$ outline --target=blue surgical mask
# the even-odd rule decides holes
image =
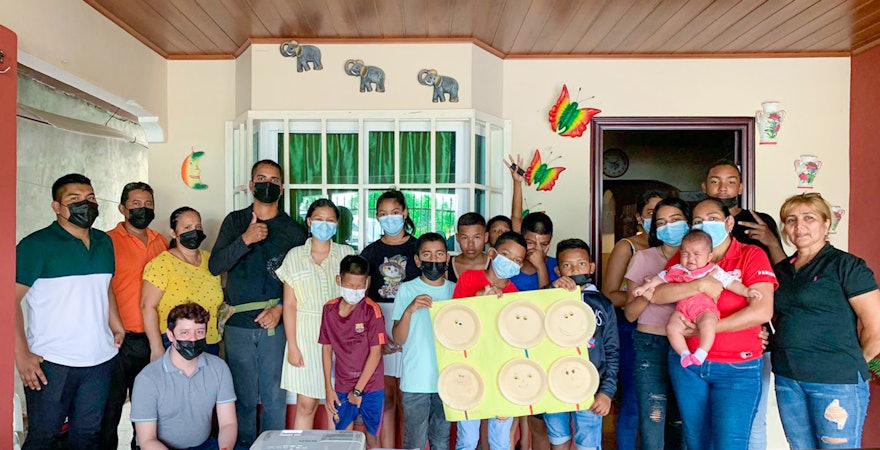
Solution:
[[[498,278],[503,279],[509,279],[519,274],[520,272],[521,266],[503,255],[497,254],[491,261],[493,270]]]
[[[645,231],[649,233],[650,229],[652,223],[652,219],[650,218],[645,219],[643,218],[642,226]]]
[[[709,221],[693,225],[693,229],[697,230],[701,230],[707,233],[711,238],[713,248],[717,247],[722,244],[729,234],[726,228],[726,223],[723,221]]]
[[[336,234],[338,225],[336,223],[317,220],[311,220],[310,231],[314,239],[323,242],[330,240]]]
[[[405,220],[402,215],[397,214],[395,215],[387,215],[379,218],[379,223],[385,234],[394,236],[401,232],[404,227]]]
[[[666,224],[657,228],[656,235],[659,240],[670,246],[679,246],[681,243],[683,238],[689,231],[687,222],[683,220]]]

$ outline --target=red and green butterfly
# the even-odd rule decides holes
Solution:
[[[579,137],[583,134],[592,118],[602,110],[593,108],[588,108],[578,109],[578,102],[570,102],[567,86],[563,85],[562,91],[556,103],[549,112],[549,121],[553,130],[560,135],[574,138]]]
[[[540,152],[536,149],[532,162],[524,174],[524,178],[528,185],[537,184],[537,191],[548,191],[552,190],[559,176],[567,168],[563,167],[551,167],[546,163],[542,163]],[[548,163],[554,161],[551,158]]]

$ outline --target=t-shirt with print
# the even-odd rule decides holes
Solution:
[[[537,273],[527,274],[520,272],[519,274],[511,278],[510,281],[517,286],[518,291],[528,291],[540,289],[539,282],[539,277]],[[551,283],[559,278],[559,276],[556,272],[557,262],[556,258],[550,257],[548,256],[545,261],[545,265],[547,270],[550,283]]]
[[[397,293],[400,283],[419,277],[419,271],[413,259],[417,251],[417,239],[410,235],[408,241],[399,245],[391,245],[384,243],[381,239],[369,244],[360,254],[369,262],[371,279],[368,291],[368,297],[380,303],[392,303]]]
[[[323,345],[331,345],[336,358],[335,371],[335,384],[334,389],[338,392],[349,392],[354,389],[363,371],[370,353],[370,347],[385,345],[387,341],[385,333],[385,323],[379,306],[369,298],[362,299],[346,317],[340,316],[340,305],[344,302],[340,297],[329,301],[323,308],[321,327],[318,342]],[[362,392],[372,392],[384,389],[384,364],[382,358]]]
[[[403,345],[403,367],[400,386],[401,391],[412,393],[437,393],[439,373],[434,342],[433,326],[428,308],[421,308],[411,315],[407,339]],[[429,295],[434,303],[452,299],[455,284],[446,280],[439,286],[428,285],[420,277],[401,284],[394,303],[393,320],[398,322],[402,318],[406,309],[418,295]]]
[[[484,270],[473,269],[475,270],[468,270],[461,274],[453,292],[453,299],[466,298],[475,296],[481,290],[490,284]],[[502,293],[510,293],[519,292],[518,288],[511,282],[508,282],[506,286],[502,289]]]
[[[741,279],[746,286],[752,286],[757,283],[770,283],[775,291],[778,284],[766,253],[757,246],[743,244],[731,237],[731,244],[724,256],[717,264],[722,269]],[[741,330],[722,333],[718,333],[707,358],[710,362],[737,363],[759,358],[763,355],[762,341],[759,335],[762,326],[758,325]],[[722,319],[748,306],[747,298],[724,289],[716,302]],[[693,352],[699,347],[700,336],[687,337],[688,348]],[[669,261],[666,268],[669,269],[680,262],[680,253],[676,253]]]
[[[861,258],[833,247],[827,242],[823,249],[809,262],[798,270],[793,269],[797,254],[780,262],[774,266],[780,285],[774,296],[774,313],[773,322],[776,332],[772,341],[773,373],[802,382],[836,384],[856,384],[860,373],[864,381],[870,378],[867,364],[864,358],[858,334],[858,318],[850,303],[852,298],[878,289],[874,274]]]

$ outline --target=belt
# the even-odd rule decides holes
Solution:
[[[243,312],[247,312],[261,310],[265,310],[274,307],[280,303],[280,298],[274,298],[263,301],[251,302],[235,305],[230,305],[228,309],[232,310],[227,314],[223,314],[227,317],[221,317],[218,313],[218,318],[224,324],[232,315]],[[267,330],[268,336],[275,336],[275,329],[273,328]]]

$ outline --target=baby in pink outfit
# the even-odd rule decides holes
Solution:
[[[681,358],[682,367],[687,367],[693,364],[699,365],[704,362],[715,339],[717,323],[721,316],[715,300],[706,294],[701,293],[684,299],[678,302],[674,313],[667,324],[667,335],[671,346]],[[732,274],[726,272],[712,262],[712,242],[710,236],[702,231],[694,230],[683,238],[680,250],[681,255],[680,262],[667,271],[663,271],[633,291],[634,296],[644,296],[650,301],[655,287],[665,283],[680,283],[689,282],[710,275],[722,283],[724,288],[736,294],[755,300],[761,299],[761,292],[746,286]],[[691,355],[684,336],[686,329],[682,317],[696,324],[700,338],[699,348]]]

